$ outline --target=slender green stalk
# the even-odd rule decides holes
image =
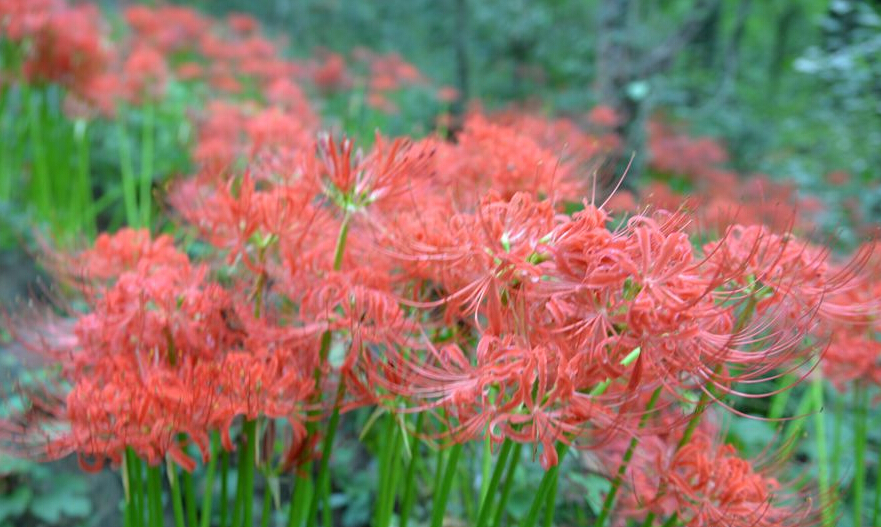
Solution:
[[[263,507],[261,513],[261,527],[268,527],[271,515],[271,505],[272,501],[271,497],[271,493],[267,487],[264,491]]]
[[[678,522],[678,516],[675,512],[662,524],[662,527],[674,527]]]
[[[523,527],[534,527],[536,524],[541,507],[547,503],[545,503],[553,481],[557,476],[561,464],[569,447],[566,443],[558,442],[557,449],[558,463],[545,472],[528,513],[521,525]]]
[[[288,527],[299,527],[303,522],[307,504],[310,503],[312,492],[312,481],[310,475],[313,464],[310,462],[305,464],[302,468],[303,475],[296,478],[294,489],[294,493],[291,500],[291,504],[289,512]]]
[[[543,527],[552,527],[556,508],[556,500],[558,487],[559,471],[554,475],[550,485],[550,488],[547,494]]]
[[[336,272],[341,269],[343,256],[344,256],[347,237],[349,230],[351,217],[349,213],[347,212],[344,217],[338,235],[335,251],[333,264],[333,268]]]
[[[96,229],[90,170],[90,156],[88,130],[88,121],[81,119],[74,124],[74,136],[77,152],[77,179],[79,207],[79,228],[92,238],[96,232]]]
[[[796,438],[803,432],[807,419],[798,419],[790,422],[784,431],[783,438],[783,446],[780,452],[781,458],[786,458],[796,443]],[[795,411],[795,416],[803,416],[811,412],[813,405],[813,397],[811,389],[806,389]]]
[[[321,491],[322,495],[322,500],[324,505],[321,510],[322,514],[323,527],[333,527],[332,522],[333,524],[332,510],[330,505],[331,501],[332,487],[329,475],[321,481],[322,485]]]
[[[839,470],[842,445],[843,413],[844,415],[845,398],[839,394],[833,393],[834,398],[833,411],[833,431],[832,446],[830,466],[830,473],[831,471],[830,481],[837,482],[839,475],[838,470]]]
[[[497,458],[495,467],[489,480],[482,498],[475,527],[484,527],[489,519],[492,511],[494,498],[503,473],[507,465],[507,460],[514,445],[513,441],[506,438],[503,443]]]
[[[220,520],[219,527],[227,527],[228,511],[228,503],[229,499],[228,490],[229,460],[229,452],[222,448],[221,459],[221,481],[220,504],[219,517]],[[207,521],[203,517],[203,525]],[[203,510],[203,515],[207,514]],[[207,522],[210,522],[210,514],[209,519]]]
[[[505,481],[496,507],[492,523],[492,527],[499,527],[506,512],[506,507],[513,485],[515,478],[515,474],[521,458],[521,452],[523,447],[523,443],[516,443],[510,455],[511,460],[505,477]]]
[[[656,517],[655,513],[650,511],[646,516],[642,524],[641,523],[641,527],[649,527],[653,524]]]
[[[117,140],[119,147],[119,156],[126,223],[131,227],[137,227],[141,226],[136,191],[136,186],[131,149],[123,115],[119,115],[116,120],[117,128]]]
[[[457,470],[457,466],[463,445],[460,443],[456,443],[449,449],[449,453],[440,485],[436,487],[432,502],[431,527],[441,527],[446,511],[447,503],[454,478]]]
[[[33,186],[34,196],[42,219],[48,219],[48,215],[52,212],[52,193],[48,162],[49,156],[46,147],[45,141],[44,120],[41,114],[45,102],[43,93],[39,90],[32,90],[26,84],[22,94],[26,99],[33,168]]]
[[[195,488],[193,476],[190,472],[183,470],[182,475],[183,482],[184,500],[187,522],[187,524],[194,527],[198,525]]]
[[[379,527],[383,525],[382,522],[384,510],[384,503],[386,488],[386,481],[388,478],[389,462],[393,440],[394,439],[390,436],[396,432],[393,420],[390,415],[386,414],[386,425],[380,440],[380,448],[377,471],[378,479],[376,505],[374,509],[374,526]]]
[[[142,109],[141,169],[139,194],[140,202],[139,206],[140,210],[141,227],[149,228],[151,221],[151,190],[153,174],[154,148],[154,131],[155,109],[152,103],[146,103]]]
[[[854,440],[855,464],[855,471],[853,489],[853,527],[862,527],[864,510],[863,503],[866,473],[866,460],[867,422],[868,388],[863,383],[857,382],[854,393],[855,413],[856,422]]]
[[[212,507],[212,503],[214,491],[214,481],[218,456],[221,449],[218,436],[214,434],[211,439],[211,457],[208,463],[207,471],[205,479],[205,485],[201,508],[200,527],[210,527]]]
[[[127,482],[129,493],[128,507],[131,511],[132,527],[143,527],[144,516],[142,506],[142,475],[140,462],[132,449],[128,446],[125,451],[126,473]]]
[[[615,477],[612,482],[610,490],[605,499],[602,506],[601,512],[593,526],[595,527],[603,527],[613,508],[616,497],[624,478],[628,466],[634,454],[639,441],[639,436],[634,436],[631,440],[621,462]],[[638,429],[642,429],[647,421],[649,414],[656,404],[661,392],[661,387],[654,391],[638,424]]]
[[[489,433],[486,433],[486,436],[483,442],[481,461],[481,484],[479,498],[481,504],[485,501],[491,477],[492,467],[492,439]]]
[[[315,527],[319,502],[323,500],[326,509],[324,517],[330,519],[329,502],[330,487],[329,476],[329,464],[336,432],[340,420],[339,405],[345,394],[345,385],[344,380],[340,378],[334,406],[322,444],[322,454],[316,479],[315,490],[311,498],[306,520],[309,527]],[[338,235],[334,255],[333,268],[336,272],[341,269],[351,217],[351,213],[347,210],[344,215]],[[322,364],[327,361],[333,336],[330,331],[325,331],[322,335],[319,357]],[[315,373],[317,387],[321,385],[321,369],[319,365]]]
[[[823,378],[819,369],[814,372],[814,377],[812,381],[812,396],[815,412],[814,419],[816,435],[816,450],[819,475],[818,479],[821,504],[822,522],[822,527],[832,527],[834,523],[830,492],[830,484],[828,468],[829,461],[826,443],[825,416],[823,415],[824,401],[824,393]]]
[[[185,527],[183,504],[180,486],[177,475],[177,468],[170,460],[167,464],[167,474],[169,481],[171,493],[174,518],[176,527]]]
[[[458,480],[458,488],[460,495],[460,500],[462,504],[463,512],[465,518],[471,518],[476,515],[476,511],[473,496],[473,474],[466,465],[460,463],[457,470]]]
[[[876,475],[875,492],[873,506],[872,527],[881,527],[881,481],[877,481],[880,476]],[[879,464],[881,464],[881,449],[877,454],[877,459],[879,459]],[[876,474],[877,474],[881,474],[880,466],[876,465]],[[877,414],[881,417],[881,411]],[[881,421],[877,426],[881,427]]]
[[[421,433],[424,422],[424,413],[419,413],[416,418],[415,432],[412,439],[411,456],[405,477],[399,525],[402,527],[407,527],[415,500],[416,494],[415,475],[417,470],[417,466],[420,458],[419,453],[419,449],[418,438]]]
[[[162,498],[161,469],[159,466],[153,467],[147,467],[147,492],[148,494],[150,527],[162,527],[164,522]]]
[[[387,423],[381,439],[382,448],[380,453],[379,472],[379,484],[376,508],[374,512],[374,527],[386,527],[390,524],[395,500],[394,477],[401,438],[396,425],[396,420],[393,414],[386,415]]]
[[[16,135],[13,130],[9,130],[9,120],[7,117],[7,103],[9,99],[10,86],[6,82],[0,87],[0,136],[6,139],[0,142],[0,202],[5,203],[10,201],[12,188],[12,184],[13,146],[18,146],[18,141]]]
[[[780,419],[784,414],[793,390],[789,389],[788,390],[784,390],[772,396],[768,413],[768,418],[772,420]],[[787,374],[780,381],[783,386],[792,386],[796,380],[795,375],[791,374]]]
[[[253,495],[257,433],[257,420],[246,420],[243,426],[244,450],[239,460],[236,499],[236,506],[233,513],[233,527],[251,527],[253,523]]]
[[[319,463],[319,470],[316,478],[315,491],[310,502],[310,506],[307,516],[307,525],[310,527],[315,527],[317,520],[317,516],[319,501],[324,501],[324,507],[330,508],[328,496],[322,496],[326,484],[325,480],[329,478],[329,463],[334,441],[340,418],[339,403],[342,399],[345,389],[345,385],[341,378],[337,391],[336,400],[331,417],[328,424],[327,430],[322,442],[322,457]]]

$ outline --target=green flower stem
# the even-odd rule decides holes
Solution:
[[[783,434],[783,446],[780,452],[781,458],[786,458],[796,443],[796,438],[803,432],[807,419],[796,419],[789,422]],[[804,416],[811,412],[813,405],[813,397],[811,389],[807,389],[803,395],[795,411],[795,416]]]
[[[271,493],[268,488],[264,489],[264,494],[263,505],[261,513],[261,527],[269,527],[269,523],[272,510],[271,503],[272,505],[272,497]]]
[[[94,237],[96,229],[90,170],[90,155],[88,129],[88,121],[79,119],[74,125],[74,137],[77,153],[77,195],[79,203],[79,229],[90,237]]]
[[[496,495],[496,491],[501,480],[502,475],[507,465],[507,460],[514,445],[513,441],[506,438],[503,443],[496,460],[496,464],[491,476],[489,479],[481,501],[476,522],[474,527],[484,527],[489,519],[492,508],[493,499]]]
[[[775,420],[782,418],[792,394],[792,389],[784,390],[772,396],[768,413],[768,419]],[[792,386],[797,380],[794,374],[786,374],[780,381],[783,386]]]
[[[341,269],[343,257],[345,252],[345,247],[350,225],[351,215],[347,212],[344,216],[337,239],[333,263],[333,270],[338,271]]]
[[[853,527],[862,527],[864,510],[863,503],[866,473],[866,460],[865,460],[867,436],[868,431],[866,422],[867,418],[868,392],[867,386],[857,380],[854,393],[855,415],[856,422],[854,440],[855,464],[855,471],[853,487]]]
[[[187,522],[187,524],[194,527],[198,525],[195,488],[193,476],[190,472],[183,470],[182,475],[185,507]]]
[[[289,511],[288,527],[299,527],[303,522],[307,503],[310,503],[312,492],[312,481],[310,476],[312,468],[312,463],[310,462],[304,465],[301,470],[303,475],[298,475],[295,481],[294,490]]]
[[[828,466],[829,460],[826,442],[825,417],[823,413],[824,405],[824,393],[823,378],[821,372],[817,369],[812,380],[811,392],[813,401],[815,430],[816,434],[816,450],[819,475],[818,479],[822,516],[822,527],[833,527],[835,520],[831,502],[829,473]]]
[[[382,446],[380,455],[379,476],[379,488],[374,517],[374,527],[386,527],[390,524],[394,506],[396,491],[396,475],[401,443],[401,435],[398,430],[396,418],[392,413],[386,416],[387,421],[385,429],[381,439]]]
[[[839,476],[838,472],[840,461],[842,445],[843,418],[845,407],[845,398],[839,394],[833,392],[834,402],[832,406],[833,410],[833,428],[832,447],[830,465],[830,481],[837,482]]]
[[[170,486],[174,518],[176,527],[185,527],[183,504],[180,486],[177,475],[177,468],[170,460],[167,464],[166,470]]]
[[[147,102],[142,109],[141,167],[139,195],[140,201],[139,205],[141,226],[149,229],[151,222],[151,190],[153,174],[154,148],[155,109],[153,104]]]
[[[465,518],[473,518],[476,514],[476,510],[473,495],[473,472],[469,470],[467,464],[459,463],[457,472],[458,480],[457,486],[460,494],[460,500],[462,504],[463,514]]]
[[[418,438],[421,433],[424,422],[424,413],[419,413],[416,418],[415,432],[413,436],[411,450],[411,456],[405,477],[400,515],[400,527],[407,527],[415,500],[416,494],[415,476],[419,459],[419,448]]]
[[[521,525],[523,527],[535,527],[542,505],[546,505],[547,496],[551,489],[554,479],[558,476],[560,465],[569,449],[569,445],[563,442],[558,442],[556,447],[558,460],[557,464],[545,472],[528,513]]]
[[[142,506],[142,478],[140,462],[131,447],[127,447],[125,453],[126,473],[128,492],[127,509],[130,510],[131,520],[132,527],[143,527],[144,516]]]
[[[311,498],[306,520],[309,527],[315,527],[319,502],[323,499],[325,508],[325,523],[330,519],[330,510],[329,497],[330,493],[329,470],[329,465],[333,443],[340,418],[339,405],[345,394],[345,385],[344,380],[340,378],[334,406],[322,444],[322,454],[316,479],[315,489]],[[343,218],[338,235],[334,255],[333,270],[338,272],[341,268],[351,219],[351,213],[346,211]],[[320,365],[327,362],[332,341],[332,335],[331,331],[325,331],[322,335],[319,353]],[[321,387],[321,366],[319,365],[315,372],[316,386]],[[292,510],[291,522],[295,521]]]
[[[8,130],[7,107],[7,103],[10,89],[8,83],[4,83],[0,88],[0,137],[7,138],[0,143],[0,202],[9,202],[11,197],[12,187],[12,180],[11,175],[13,171],[11,167],[13,163],[13,156],[12,151],[18,144],[16,135],[13,130]]]
[[[26,83],[22,97],[26,99],[29,136],[30,136],[33,172],[33,190],[39,213],[43,219],[47,219],[52,210],[50,169],[48,164],[49,154],[46,148],[43,111],[45,93],[41,93],[42,90],[32,90]]]
[[[147,488],[149,507],[149,523],[150,527],[163,527],[164,522],[162,498],[161,467],[158,466],[154,467],[147,467]]]
[[[447,504],[455,475],[457,471],[457,467],[463,445],[460,443],[455,443],[449,450],[446,465],[440,483],[435,489],[432,504],[431,527],[441,527],[445,516]]]
[[[619,466],[616,476],[612,482],[610,490],[605,499],[602,506],[601,512],[594,524],[595,527],[603,527],[613,508],[616,496],[624,479],[628,465],[632,459],[639,441],[639,436],[634,436],[631,440]],[[638,425],[638,429],[642,429],[645,425],[651,411],[654,407],[660,395],[661,388],[657,388],[652,394]]]
[[[515,478],[515,474],[521,458],[521,452],[523,447],[523,443],[516,443],[514,446],[510,456],[511,460],[505,477],[505,481],[500,495],[498,504],[496,505],[495,512],[492,523],[492,527],[499,527],[506,511],[506,507],[513,485]]]
[[[227,527],[228,511],[228,503],[229,499],[228,490],[229,462],[229,452],[224,449],[221,449],[221,481],[220,504],[219,517],[220,520],[219,527]],[[203,526],[206,522],[210,524],[210,514],[208,514],[209,519],[207,520],[203,519]],[[203,515],[206,515],[205,511],[203,511]]]
[[[324,505],[322,508],[322,515],[323,527],[333,527],[333,523],[332,510],[330,505],[331,503],[332,487],[330,478],[328,472],[328,476],[321,480],[322,486],[321,488],[322,498]]]
[[[881,482],[878,483],[876,475],[875,493],[873,506],[872,527],[881,527]],[[881,459],[881,452],[879,450],[877,459]],[[881,427],[881,420],[879,420],[878,426]],[[881,417],[881,411],[877,414]]]
[[[656,516],[655,513],[650,511],[646,516],[642,524],[641,523],[641,527],[650,527],[653,523]]]
[[[323,506],[329,509],[330,505],[329,500],[329,496],[322,496],[327,493],[325,487],[329,481],[329,465],[331,453],[336,432],[339,424],[340,416],[339,405],[345,392],[345,384],[341,378],[338,388],[333,411],[328,424],[327,430],[322,442],[322,456],[319,462],[319,468],[316,479],[315,491],[310,502],[309,511],[307,515],[307,525],[310,527],[315,527],[317,520],[317,516],[319,501],[324,501]]]
[[[251,527],[253,523],[253,495],[257,433],[257,420],[246,420],[243,426],[244,449],[239,460],[239,465],[237,482],[236,503],[233,513],[233,527]]]
[[[559,471],[554,475],[550,485],[550,488],[547,495],[546,504],[544,512],[545,513],[543,525],[545,527],[552,527],[554,515],[555,515],[556,507],[555,508],[558,487]]]
[[[481,462],[481,484],[479,496],[479,500],[481,504],[485,501],[491,477],[492,467],[492,439],[489,433],[487,433],[483,443]]]
[[[675,513],[669,517],[662,525],[662,527],[674,527],[678,522],[678,515]]]
[[[396,432],[393,419],[387,413],[386,417],[386,424],[380,440],[380,447],[377,471],[377,492],[376,505],[374,508],[374,516],[373,523],[375,527],[381,527],[383,519],[385,494],[386,490],[386,480],[388,479],[389,463],[391,456],[392,443],[396,438],[392,435]]]
[[[208,463],[207,471],[205,479],[205,487],[202,499],[201,514],[199,527],[210,527],[212,507],[212,503],[214,491],[214,482],[217,462],[217,458],[220,454],[221,449],[218,436],[215,433],[211,438],[211,457]],[[223,495],[221,501],[225,501]]]
[[[124,115],[119,115],[116,120],[117,128],[117,140],[119,147],[119,152],[120,170],[123,194],[126,223],[131,227],[135,228],[141,226],[136,191],[136,179],[133,166],[131,147],[128,136],[124,120]]]

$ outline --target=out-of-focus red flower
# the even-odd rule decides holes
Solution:
[[[619,124],[620,119],[616,112],[611,107],[603,105],[597,105],[588,113],[588,120],[594,125],[605,128],[613,128]]]
[[[123,66],[122,74],[126,98],[131,102],[136,104],[148,101],[156,101],[163,95],[168,75],[168,69],[164,56],[156,49],[148,45],[138,45],[128,56]]]
[[[227,23],[232,30],[241,35],[249,35],[258,31],[260,26],[258,21],[249,15],[241,13],[232,13],[227,16]]]
[[[339,53],[325,52],[323,61],[320,64],[314,71],[312,75],[312,79],[316,86],[325,91],[334,91],[346,88],[350,82],[345,60]]]
[[[451,86],[442,86],[437,90],[436,95],[437,99],[441,102],[450,103],[455,101],[459,99],[460,95],[459,91],[455,88]]]
[[[69,6],[62,2],[38,2],[19,7],[18,2],[5,3],[0,14],[0,28],[6,36],[16,41],[27,43],[23,66],[23,74],[28,81],[34,83],[57,82],[77,94],[85,93],[90,82],[104,71],[111,59],[111,53],[97,7],[91,4]]]

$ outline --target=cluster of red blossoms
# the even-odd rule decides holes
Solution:
[[[561,206],[580,192],[574,172],[545,170],[556,157],[516,131],[474,115],[457,142],[377,138],[372,150],[362,153],[348,140],[325,136],[295,144],[273,143],[270,151],[252,157],[260,134],[249,133],[241,157],[218,169],[218,164],[173,188],[172,201],[178,213],[211,247],[195,263],[168,238],[128,229],[99,237],[94,248],[55,260],[67,282],[77,287],[90,306],[66,324],[51,318],[41,330],[18,334],[32,350],[60,363],[65,393],[40,396],[41,412],[4,423],[5,435],[51,459],[77,452],[86,463],[119,462],[126,446],[154,465],[166,456],[192,470],[182,433],[208,457],[208,433],[219,430],[227,450],[236,417],[286,419],[292,426],[285,464],[296,464],[312,455],[305,422],[335,408],[344,411],[368,405],[405,413],[428,412],[435,427],[424,433],[446,441],[465,442],[485,435],[532,445],[546,469],[560,462],[554,446],[561,442],[616,457],[622,441],[639,435],[641,462],[630,466],[634,488],[625,514],[675,513],[687,524],[787,525],[800,522],[776,481],[722,445],[712,445],[713,425],[704,420],[697,435],[687,429],[691,416],[680,409],[705,394],[706,402],[739,392],[736,387],[806,367],[814,352],[824,336],[817,328],[841,323],[857,329],[870,323],[873,308],[863,293],[868,250],[843,265],[832,262],[827,252],[789,235],[776,235],[764,228],[733,226],[721,239],[696,250],[687,234],[688,214],[662,211],[614,222],[603,206],[585,200],[582,211],[563,215]],[[498,144],[519,144],[505,166]]]
[[[657,118],[648,123],[648,165],[650,180],[639,189],[639,201],[624,193],[615,196],[614,202],[629,210],[638,210],[638,202],[660,208],[675,209],[687,199],[693,202],[691,206],[698,224],[721,235],[730,226],[737,223],[749,225],[765,225],[777,231],[795,230],[804,233],[814,229],[813,217],[824,208],[818,199],[798,194],[796,184],[775,181],[763,174],[741,174],[725,165],[730,156],[724,145],[711,137],[694,137]]]
[[[160,100],[170,81],[204,84],[215,95],[242,99],[255,94],[272,102],[286,99],[290,92],[301,98],[300,88],[292,79],[326,90],[352,87],[352,75],[341,55],[329,53],[323,62],[283,59],[281,43],[269,39],[261,33],[260,24],[248,15],[232,14],[220,23],[187,7],[161,4],[155,7],[135,5],[124,8],[123,13],[129,32],[123,42],[112,42],[110,29],[95,5],[88,3],[71,6],[64,0],[11,0],[0,5],[0,38],[17,45],[22,55],[8,63],[8,71],[0,72],[2,82],[22,81],[37,85],[53,83],[68,89],[68,111],[88,115],[97,111],[106,116],[114,116],[120,103],[139,105]],[[355,62],[366,65],[367,103],[381,111],[394,112],[395,108],[387,95],[403,86],[427,84],[426,78],[413,66],[395,54],[382,55],[363,49],[354,54]],[[437,97],[449,97],[449,90],[442,89]]]

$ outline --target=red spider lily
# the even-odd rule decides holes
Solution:
[[[699,179],[706,173],[718,165],[727,161],[728,153],[718,142],[710,138],[695,138],[682,134],[678,134],[658,121],[652,121],[649,125],[649,148],[651,155],[651,166],[658,171]]]
[[[259,31],[260,26],[258,21],[252,17],[248,15],[240,13],[232,13],[227,16],[227,22],[230,28],[237,33],[243,35],[247,35]]]
[[[124,15],[127,23],[139,41],[144,41],[156,47],[166,53],[174,53],[193,49],[201,36],[206,34],[210,26],[210,21],[193,9],[180,6],[164,5],[155,7],[140,5],[135,5],[125,8]]]
[[[614,109],[610,107],[602,105],[598,105],[591,110],[588,115],[589,121],[594,125],[606,128],[614,128],[619,124],[620,118],[616,113]]]
[[[310,158],[306,170],[307,176],[321,186],[325,195],[343,210],[356,211],[380,202],[393,200],[414,191],[427,177],[433,150],[430,143],[413,144],[404,139],[396,139],[389,144],[377,134],[373,149],[367,155],[355,150],[352,141],[344,138],[337,143],[327,134],[318,139],[317,158]]]
[[[72,386],[66,395],[44,410],[44,420],[27,422],[11,420],[3,424],[5,438],[29,453],[39,447],[42,455],[52,459],[76,452],[85,460],[92,457],[97,464],[107,457],[117,464],[126,446],[154,465],[167,455],[190,471],[195,465],[182,450],[177,437],[182,433],[198,444],[207,458],[208,431],[220,429],[226,448],[232,448],[228,431],[235,417],[242,415],[252,419],[259,415],[289,419],[297,430],[305,401],[311,398],[314,382],[303,353],[310,348],[306,340],[321,328],[300,330],[302,344],[293,348],[265,347],[250,333],[258,328],[224,289],[207,281],[205,267],[192,267],[185,257],[171,258],[144,251],[132,270],[122,270],[112,284],[94,291],[89,314],[80,315],[68,334],[45,339],[39,333],[18,333],[26,346],[62,363],[61,377]],[[94,266],[102,270],[126,267],[129,263],[112,261]],[[98,251],[90,259],[99,259]],[[246,321],[235,325],[231,320]]]
[[[350,85],[350,81],[344,57],[336,53],[324,51],[318,54],[323,56],[322,62],[314,68],[311,75],[312,81],[317,87],[323,91],[334,91],[344,89]]]
[[[514,128],[491,123],[478,114],[472,114],[466,121],[455,145],[446,145],[438,150],[437,159],[438,176],[450,189],[455,200],[465,209],[476,205],[475,198],[492,189],[508,199],[517,192],[530,192],[537,196],[563,200],[577,200],[583,195],[584,181],[576,178],[571,163],[560,162],[565,154],[561,151],[552,151],[542,146],[532,138]]]
[[[639,461],[629,465],[629,480],[634,486],[633,499],[624,507],[637,509],[624,512],[628,515],[644,515],[647,510],[663,516],[677,515],[682,524],[694,527],[725,525],[749,527],[758,526],[784,526],[810,524],[813,516],[808,504],[799,504],[797,497],[789,495],[776,480],[747,460],[738,457],[734,448],[729,445],[716,445],[704,433],[697,433],[682,447],[678,449],[661,440],[642,439],[636,455]]]
[[[841,332],[834,335],[822,358],[822,366],[825,377],[829,379],[839,391],[844,392],[848,385],[859,382],[865,384],[881,384],[881,345],[875,339],[865,335],[849,335]]]
[[[0,12],[0,35],[19,43],[27,43],[22,73],[29,82],[38,84],[52,82],[60,84],[78,95],[86,93],[91,82],[103,72],[110,60],[111,54],[96,6],[91,4],[69,6],[59,1],[17,2],[4,2]]]
[[[167,67],[165,59],[161,53],[151,46],[142,44],[135,47],[126,59],[122,69],[124,96],[130,103],[139,104],[146,101],[157,101],[163,94],[168,75]]]

